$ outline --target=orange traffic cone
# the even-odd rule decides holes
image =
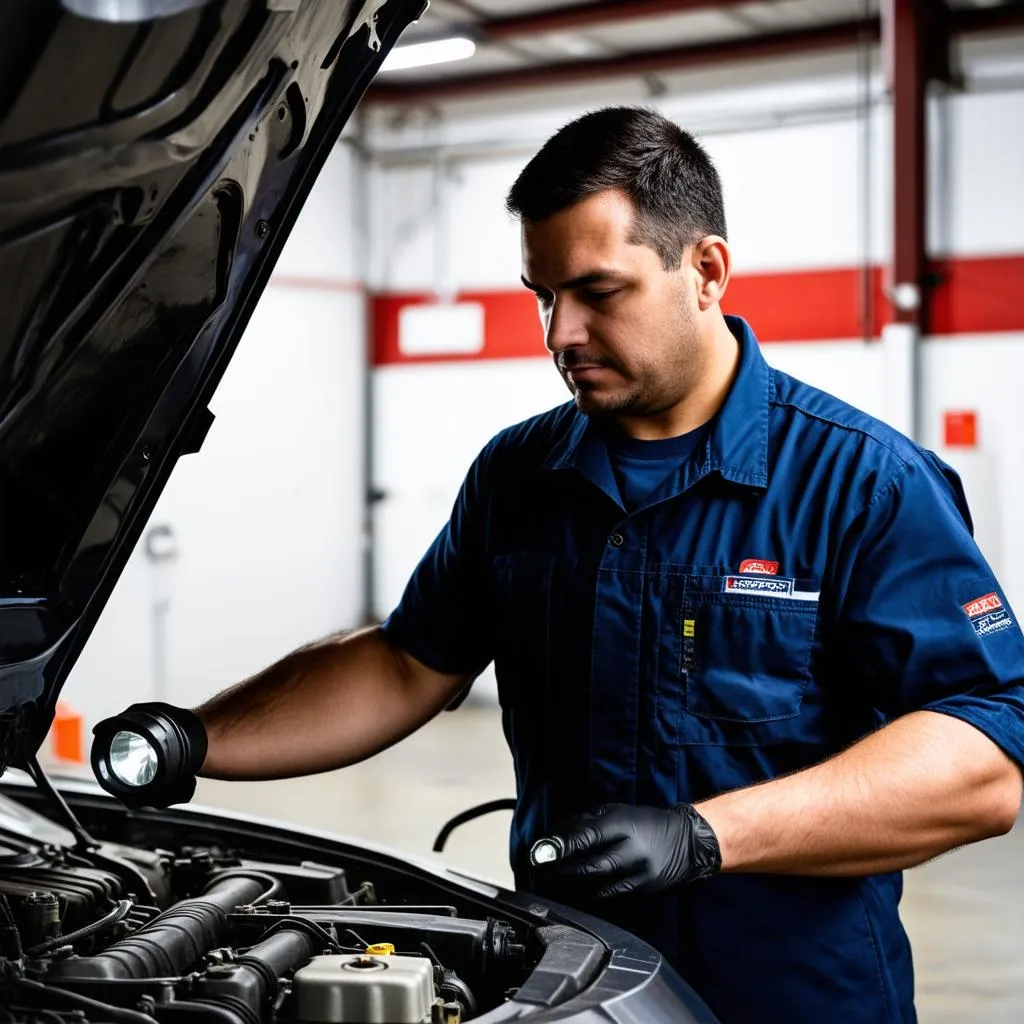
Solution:
[[[55,715],[50,732],[51,748],[53,756],[59,760],[85,765],[84,719],[82,714],[76,711],[64,702],[57,701]]]

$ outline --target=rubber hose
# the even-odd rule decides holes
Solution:
[[[250,948],[245,954],[234,962],[244,966],[253,961],[268,969],[275,980],[304,964],[311,958],[317,947],[313,935],[300,929],[284,927],[273,935]]]
[[[218,946],[226,927],[226,919],[236,906],[250,904],[260,896],[267,884],[261,879],[234,874],[228,878],[215,880],[202,896],[180,901],[136,933],[112,945],[102,952],[90,957],[82,957],[50,963],[49,973],[56,977],[80,977],[114,979],[135,979],[179,976],[210,950]]]
[[[293,928],[284,928],[249,949],[246,954],[229,963],[234,970],[234,977],[218,977],[213,980],[203,979],[195,989],[203,1001],[218,1001],[230,996],[240,1009],[247,1008],[251,1021],[257,1022],[264,1018],[266,1007],[277,997],[281,978],[309,961],[318,946],[313,935],[306,931]]]

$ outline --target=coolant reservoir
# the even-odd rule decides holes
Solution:
[[[425,958],[390,955],[323,955],[315,957],[294,975],[295,1013],[300,1020],[322,1024],[430,1024],[432,1005],[436,998],[432,963]]]

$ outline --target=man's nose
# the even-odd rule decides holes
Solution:
[[[552,355],[571,348],[585,345],[589,339],[585,310],[569,299],[563,298],[555,301],[545,320],[545,345]]]

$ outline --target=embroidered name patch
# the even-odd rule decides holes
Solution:
[[[779,571],[779,562],[756,559],[744,559],[739,566],[739,572],[742,574],[759,574],[776,576]]]
[[[791,600],[817,602],[820,596],[818,592],[798,590],[795,579],[781,577],[769,578],[757,576],[725,576],[723,590],[729,594],[758,596]]]
[[[725,592],[737,592],[785,596],[793,595],[795,581],[787,578],[758,578],[746,576],[727,576],[725,580]]]
[[[1007,611],[996,593],[992,592],[969,602],[961,607],[970,620],[977,635],[983,637],[1013,626],[1014,622]]]

